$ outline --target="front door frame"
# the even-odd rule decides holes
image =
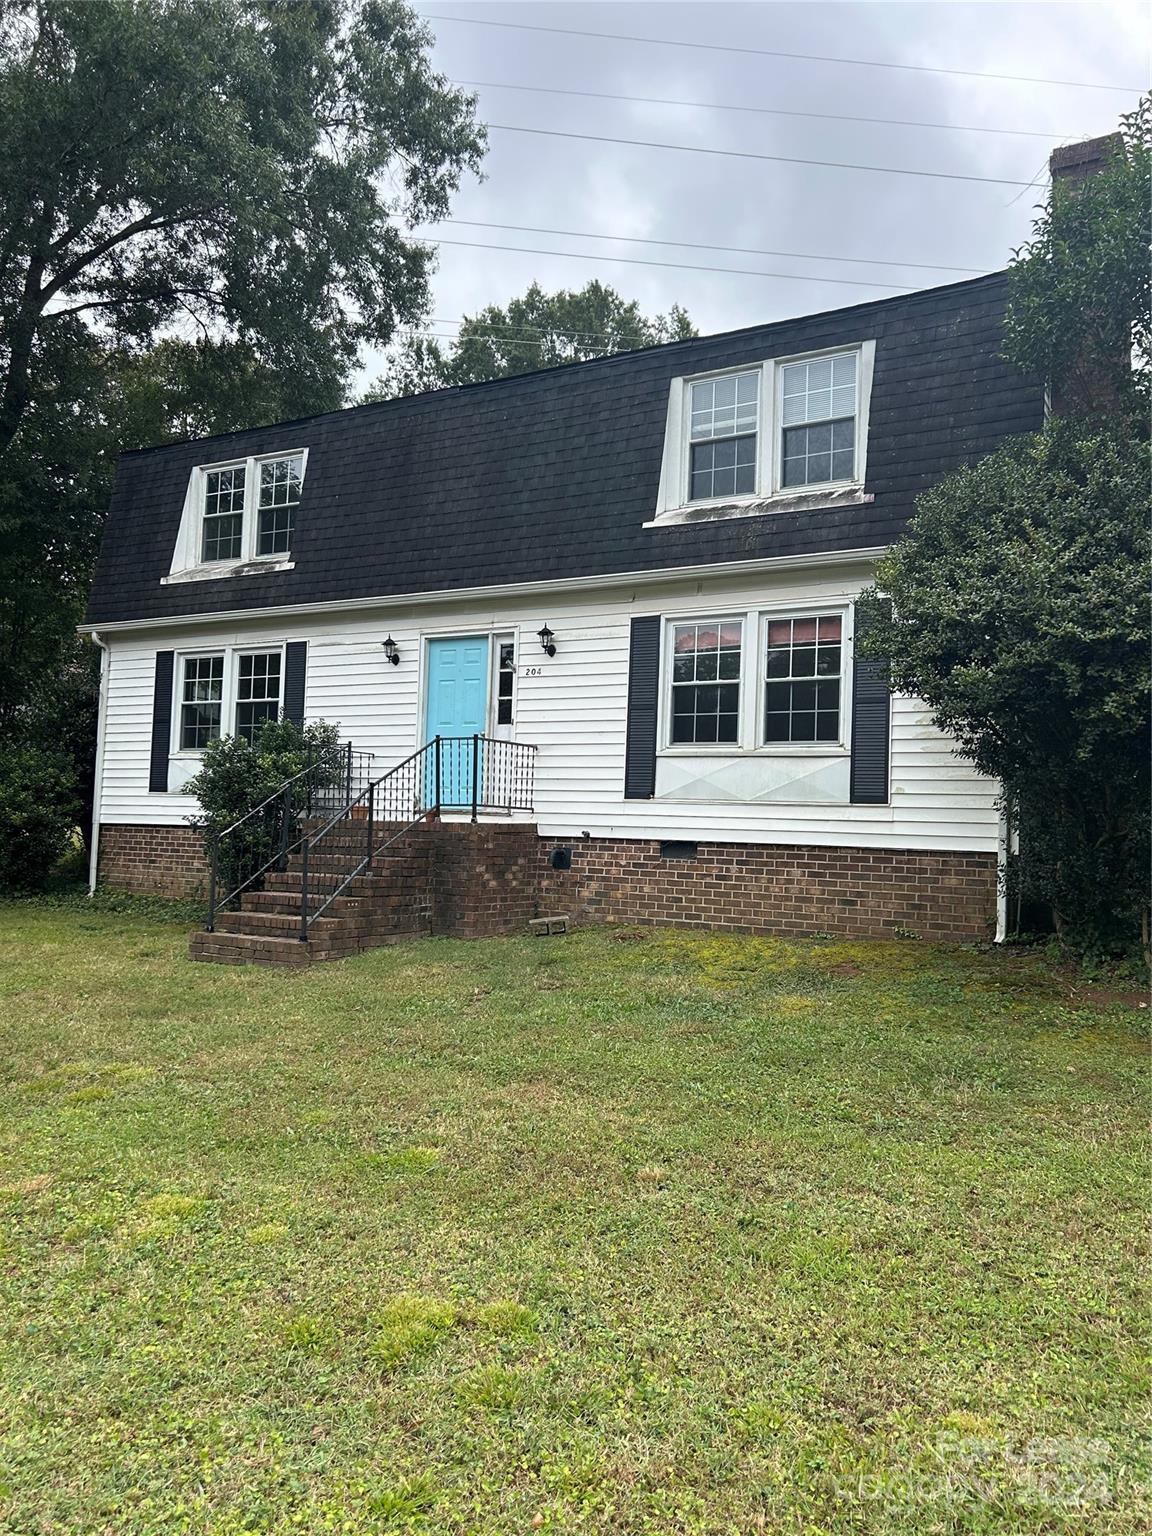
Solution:
[[[513,689],[513,715],[511,727],[503,727],[498,738],[513,741],[517,739],[519,668],[521,664],[521,632],[518,623],[479,625],[474,624],[440,628],[421,633],[418,696],[418,734],[417,749],[430,740],[428,714],[430,699],[430,646],[433,641],[487,638],[489,658],[486,692],[484,735],[496,736],[497,671],[499,664],[499,645],[501,641],[511,641],[515,648],[515,667]]]

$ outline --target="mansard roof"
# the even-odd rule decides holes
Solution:
[[[1042,389],[1000,359],[1006,275],[997,273],[963,283],[475,385],[443,390],[216,437],[127,453],[121,459],[87,616],[92,625],[477,588],[873,548],[891,543],[912,513],[916,495],[955,467],[988,454],[1006,435],[1038,429],[1043,417]],[[671,380],[870,339],[876,341],[864,503],[648,528],[656,506]],[[191,471],[198,465],[307,447],[307,471],[291,554],[293,568],[167,584]]]

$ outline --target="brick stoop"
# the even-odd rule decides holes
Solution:
[[[243,893],[237,910],[218,913],[214,931],[193,934],[189,957],[214,963],[300,966],[335,959],[431,932],[431,850],[421,842],[408,839],[381,854],[370,871],[355,877],[322,914],[311,922],[307,940],[300,939],[301,887],[300,856],[292,855],[284,871],[266,875],[262,889]],[[355,832],[325,839],[325,852],[310,859],[310,909],[314,911],[364,857],[365,824],[359,823]],[[385,836],[385,828],[377,828],[377,838]]]
[[[218,913],[214,932],[196,932],[190,943],[190,958],[214,963],[303,966],[434,933],[463,937],[510,931],[534,915],[539,836],[535,825],[514,822],[497,825],[450,823],[416,827],[377,858],[371,870],[355,877],[310,926],[307,940],[300,939],[301,876],[299,855],[291,856],[284,871],[266,875],[262,889],[243,894],[238,910]],[[362,859],[367,838],[364,822],[325,837],[323,854],[312,853],[309,862],[310,909],[314,911]],[[376,827],[377,841],[387,834],[385,827]]]

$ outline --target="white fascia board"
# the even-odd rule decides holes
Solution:
[[[740,576],[780,570],[871,563],[886,553],[887,545],[866,548],[735,561],[487,586],[410,592],[401,594],[177,615],[76,626],[79,633],[107,633],[248,620],[387,609],[418,604],[466,603],[498,598],[602,588],[639,587],[676,579],[689,580],[718,574]]]

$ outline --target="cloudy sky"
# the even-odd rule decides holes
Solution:
[[[427,233],[454,244],[441,245],[431,330],[449,336],[460,317],[517,295],[535,278],[546,288],[577,287],[597,275],[653,313],[683,304],[704,333],[944,283],[1002,266],[1027,233],[1053,145],[1112,130],[1149,74],[1149,12],[1143,3],[1003,3],[999,0],[770,0],[622,3],[592,0],[415,0],[435,35],[434,63],[453,81],[474,85],[491,138],[482,182],[470,177],[456,198],[452,222]],[[737,153],[946,173],[964,180],[743,158]],[[722,155],[603,141],[642,140],[728,151]],[[661,262],[777,275],[735,275],[637,263]],[[893,119],[926,127],[837,120],[842,117]],[[828,59],[878,61],[907,68],[871,67]],[[771,56],[762,51],[823,56],[820,60]],[[579,254],[528,254],[507,246]]]

